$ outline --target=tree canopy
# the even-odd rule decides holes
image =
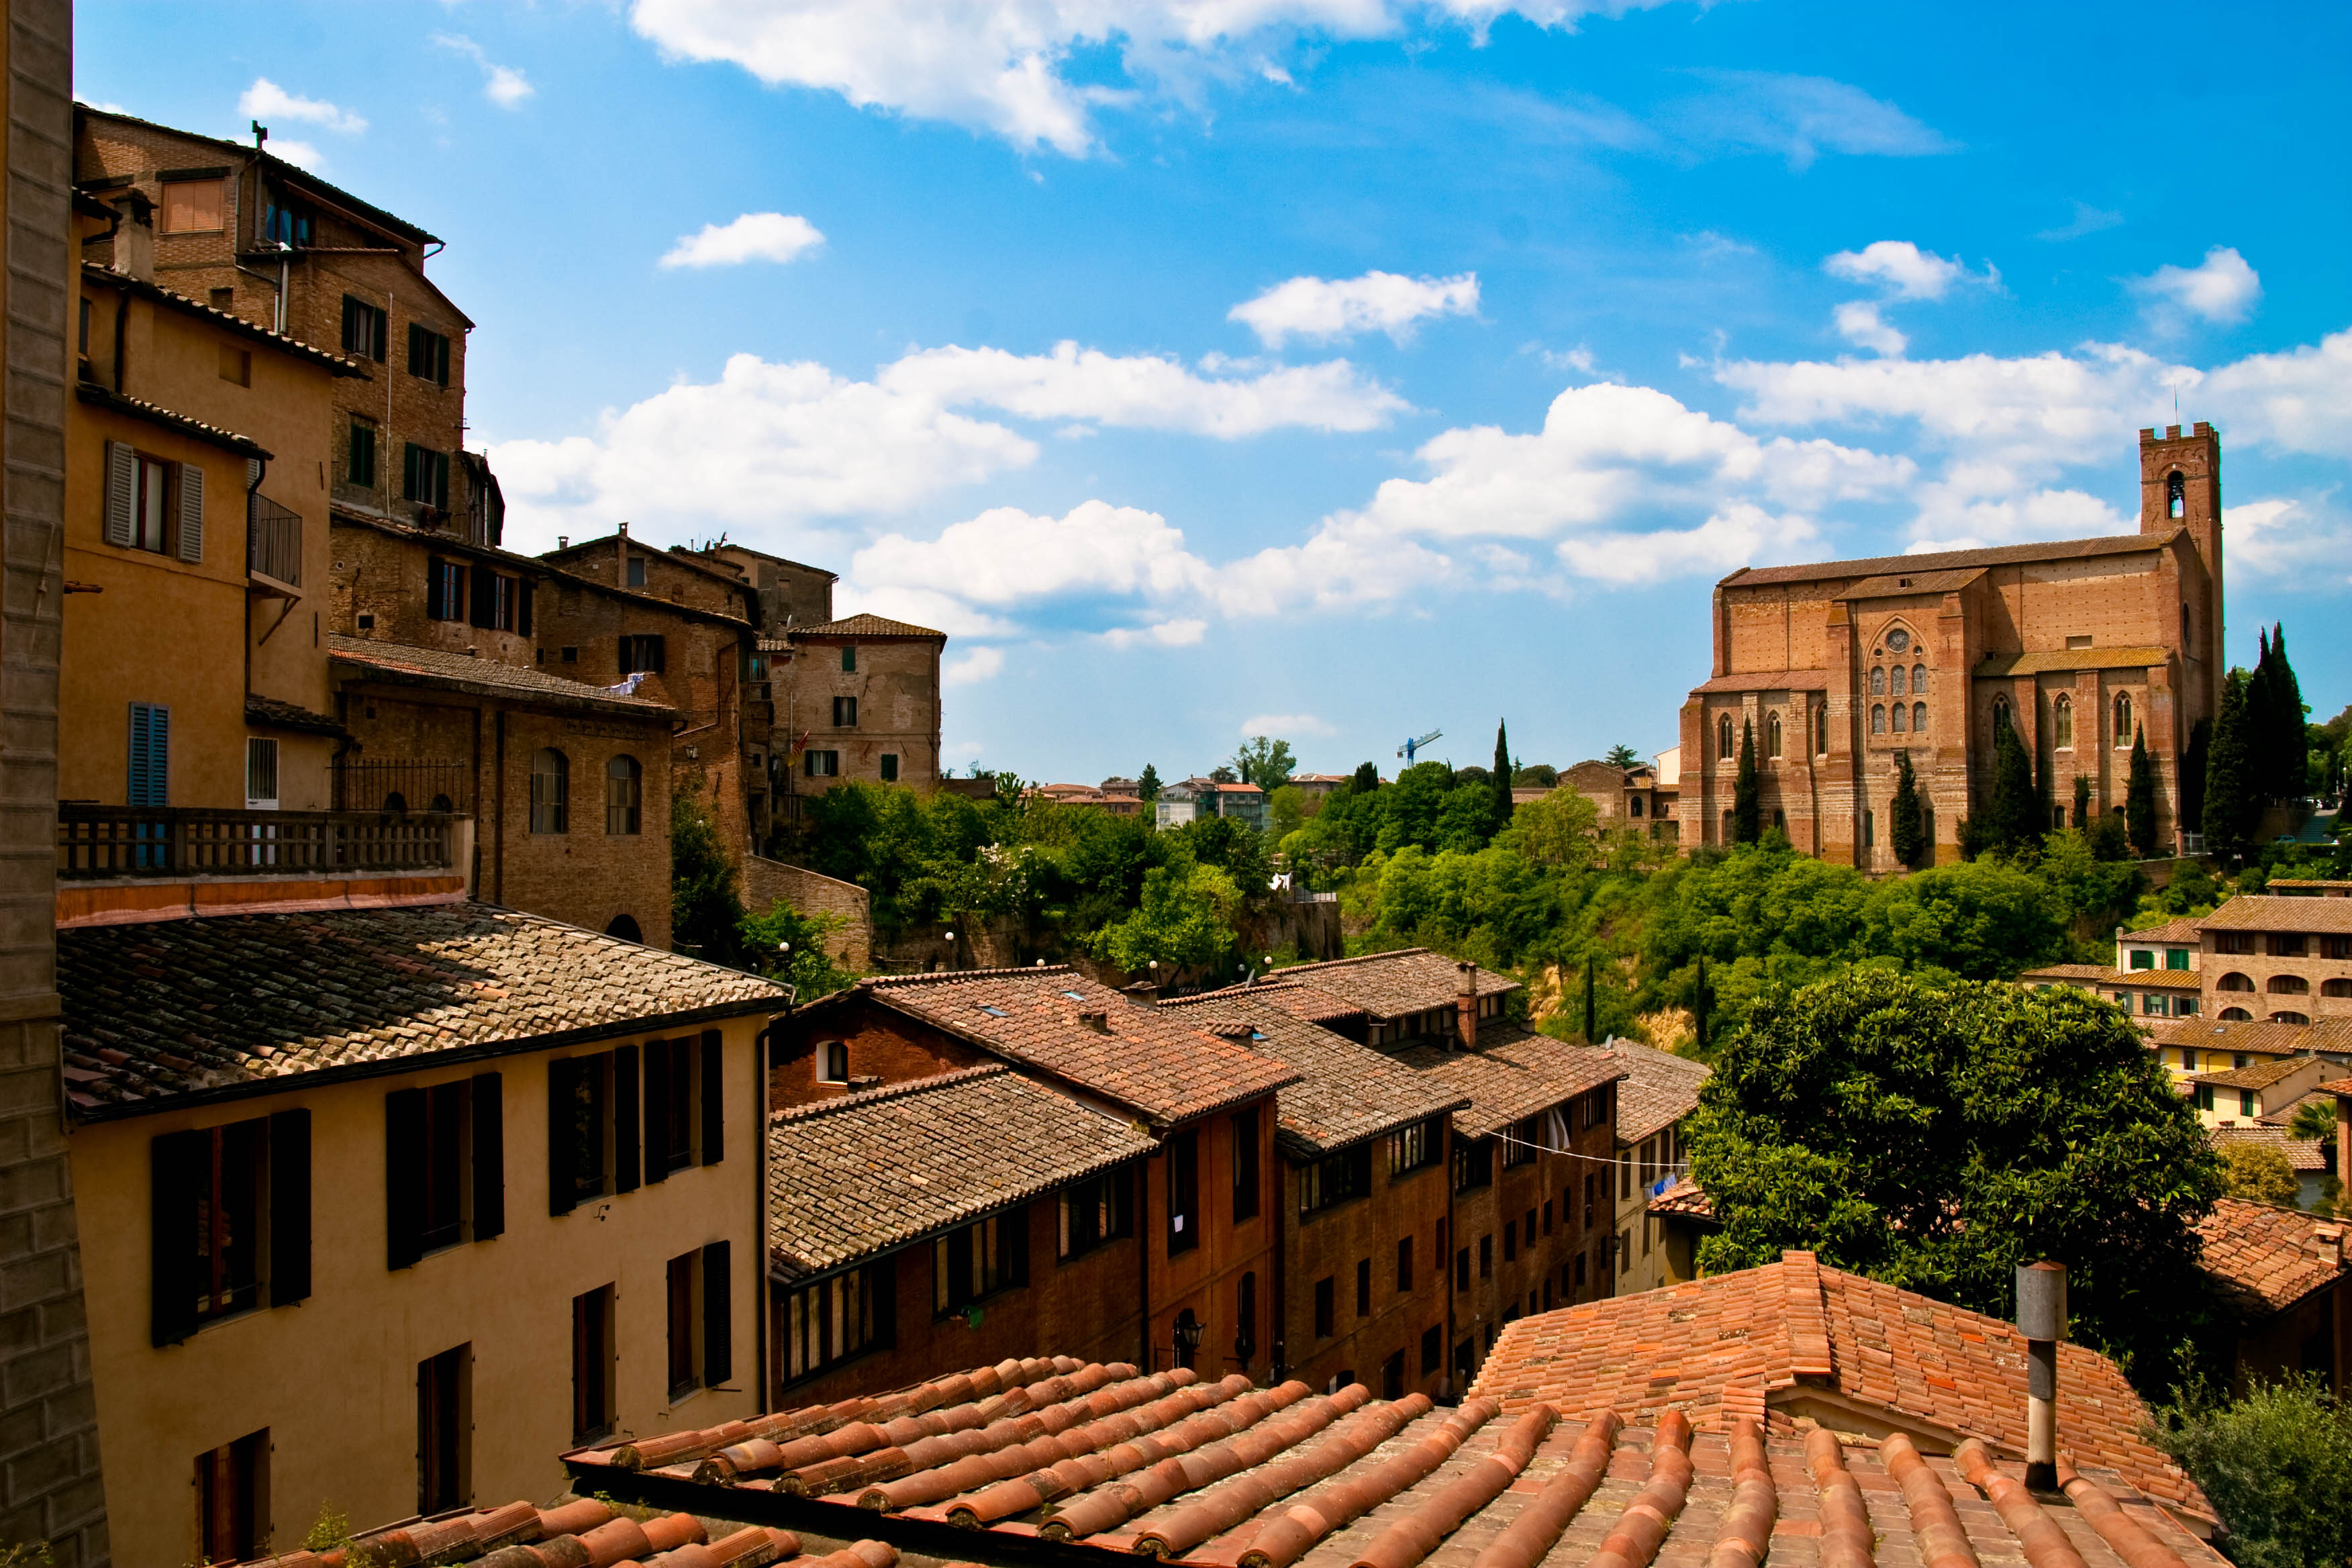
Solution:
[[[1254,737],[1237,751],[1231,766],[1238,773],[1238,780],[1223,780],[1219,782],[1240,782],[1255,784],[1269,794],[1287,782],[1296,768],[1296,760],[1288,741],[1260,735]]]
[[[1630,769],[1639,764],[1640,754],[1631,746],[1621,742],[1609,748],[1602,759],[1611,765],[1622,769]]]

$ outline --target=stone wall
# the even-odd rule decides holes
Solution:
[[[827,949],[842,966],[858,974],[871,972],[873,964],[869,894],[866,889],[803,868],[757,856],[746,856],[742,863],[742,889],[745,905],[754,912],[763,912],[778,899],[803,916],[834,916],[848,922],[827,938]]]
[[[46,1542],[61,1568],[84,1568],[110,1561],[76,1221],[63,1121],[55,969],[54,869],[65,394],[69,257],[71,9],[68,0],[10,0],[0,42],[0,86],[10,132],[5,187],[6,360],[0,376],[0,458],[5,459],[0,565],[0,1546]]]

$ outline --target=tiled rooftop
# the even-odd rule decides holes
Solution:
[[[1811,1253],[1786,1252],[1781,1262],[1526,1318],[1504,1329],[1471,1392],[1500,1398],[1510,1411],[1544,1400],[1563,1410],[1612,1409],[1638,1423],[1678,1413],[1703,1427],[1719,1427],[1736,1419],[1763,1420],[1775,1407],[1818,1397],[1867,1407],[1911,1431],[1978,1438],[2008,1458],[2024,1456],[2027,1395],[2025,1343],[2010,1323],[1819,1264]],[[2210,1506],[2187,1475],[2140,1435],[2148,1413],[2113,1362],[2071,1342],[2059,1347],[2059,1447],[2080,1466],[2111,1471],[2151,1497],[2210,1518]]]
[[[1908,575],[2025,563],[2095,558],[2118,553],[2138,553],[2159,548],[2170,535],[2127,534],[2074,540],[1759,568],[1743,568],[1720,580],[1719,585],[1741,587],[1849,578],[1857,580],[1895,574]]]
[[[1467,1106],[1467,1097],[1432,1081],[1380,1053],[1292,1015],[1268,994],[1276,987],[1262,987],[1164,1003],[1160,1005],[1192,1026],[1226,1038],[1298,1070],[1300,1079],[1278,1092],[1276,1142],[1292,1158],[1309,1159],[1408,1124]]]
[[[2200,922],[2205,931],[2239,931],[2311,932],[2339,934],[2352,933],[2352,900],[2264,894],[2233,896]]]
[[[181,1094],[225,1090],[331,1068],[349,1071],[459,1048],[513,1046],[565,1035],[611,1033],[678,1016],[715,1017],[782,1008],[784,994],[766,979],[531,915],[476,903],[301,914],[242,915],[61,930],[57,934],[65,1082],[70,1103],[84,1117],[134,1113]]]
[[[858,1093],[775,1115],[768,1133],[772,1169],[786,1173],[769,1192],[769,1239],[772,1260],[788,1279],[830,1270],[1039,1195],[1155,1149],[1155,1142],[1133,1127],[998,1066],[989,1066]]]
[[[1825,669],[1794,669],[1790,670],[1739,672],[1713,677],[1693,689],[1702,692],[1790,691],[1809,691],[1825,689],[1830,676]]]
[[[2156,1044],[2274,1056],[2321,1053],[2352,1053],[2352,1019],[2322,1019],[2305,1026],[2262,1021],[2230,1021],[2209,1018],[2156,1020],[2146,1026]]]
[[[2201,1268],[2221,1284],[2230,1300],[2243,1318],[2258,1320],[2288,1309],[2312,1292],[2345,1279],[2343,1222],[2234,1197],[2219,1198],[2211,1214],[2195,1227],[2202,1244]]]
[[[2352,895],[2352,879],[2271,879],[2265,883],[2266,889],[2294,889],[2298,895],[2306,895],[2315,891],[2332,896]]]
[[[1696,1107],[1701,1085],[1712,1075],[1706,1065],[1665,1051],[1636,1044],[1620,1046],[1612,1051],[1627,1069],[1618,1091],[1617,1140],[1620,1145],[1635,1145],[1693,1112]]]
[[[1298,1072],[1238,1044],[1191,1026],[1181,1016],[1148,1006],[1062,966],[879,978],[858,983],[877,1002],[954,1035],[994,1055],[1023,1064],[1136,1110],[1161,1129],[1272,1091],[1298,1079]],[[1088,1013],[1102,1015],[1099,1030],[1080,1018]]]
[[[1328,1025],[1366,1017],[1364,1007],[1328,989],[1287,978],[1290,971],[1276,971],[1278,978],[1262,979],[1246,987],[1234,987],[1214,994],[1232,994],[1244,990],[1305,1022]]]
[[[1275,972],[1275,980],[1303,984],[1339,997],[1376,1019],[1388,1020],[1442,1007],[1452,1008],[1458,1002],[1460,981],[1454,960],[1425,948],[1412,948],[1362,956],[1286,966]],[[1519,989],[1517,981],[1481,969],[1476,972],[1476,994],[1483,998]]]
[[[1696,1183],[1685,1177],[1677,1181],[1664,1192],[1651,1199],[1647,1206],[1649,1215],[1661,1217],[1680,1217],[1711,1222],[1715,1217],[1711,1199]]]
[[[420,647],[331,633],[327,639],[331,659],[381,678],[596,709],[624,710],[654,718],[668,717],[673,711],[667,704],[547,674],[538,669],[445,649]]]
[[[919,638],[946,640],[946,633],[869,614],[860,614],[834,621],[791,626],[783,630],[787,641],[809,637],[848,638]]]
[[[2296,1057],[2266,1058],[2250,1063],[2246,1067],[2189,1075],[2188,1082],[2210,1087],[2249,1089],[2265,1089],[2303,1070],[2308,1058]]]
[[[2065,963],[2047,965],[2020,973],[2016,982],[2021,985],[2061,981],[2102,987],[2131,987],[2171,991],[2199,992],[2201,988],[2201,976],[2194,971],[2155,968],[2118,969],[2101,964]]]
[[[2177,945],[2196,945],[2201,926],[2198,917],[2182,917],[2164,924],[2125,933],[2119,940],[2125,942],[2166,943]]]
[[[657,1513],[641,1521],[597,1499],[578,1499],[543,1510],[525,1500],[487,1510],[461,1510],[357,1535],[350,1547],[331,1555],[300,1550],[258,1561],[251,1568],[335,1568],[342,1564],[495,1563],[497,1568],[536,1568],[548,1563],[613,1564],[641,1560],[668,1568],[790,1564],[793,1568],[895,1568],[897,1551],[879,1542],[859,1541],[848,1551],[827,1554],[804,1554],[801,1537],[790,1531],[752,1525],[726,1533],[711,1531],[688,1513]]]
[[[1469,1108],[1454,1114],[1457,1137],[1482,1138],[1622,1077],[1627,1069],[1615,1053],[1587,1046],[1572,1045],[1542,1035],[1491,1022],[1479,1032],[1477,1049],[1465,1052],[1420,1044],[1390,1052],[1393,1058],[1470,1100]]]
[[[807,1530],[870,1536],[969,1563],[1097,1564],[1140,1558],[1222,1568],[1751,1568],[1766,1557],[1786,1568],[1957,1568],[1969,1563],[2061,1568],[2220,1568],[2214,1552],[2112,1469],[2064,1470],[2064,1499],[2026,1494],[2011,1454],[1971,1441],[1948,1459],[1932,1427],[1911,1438],[1800,1434],[1780,1414],[1692,1422],[1677,1409],[1622,1425],[1622,1413],[1483,1395],[1445,1410],[1419,1393],[1393,1403],[1372,1399],[1360,1384],[1321,1394],[1295,1381],[1257,1390],[1238,1375],[1213,1383],[1188,1369],[1153,1373],[1062,1359],[984,1367],[895,1393],[568,1455],[575,1488],[623,1496],[657,1493],[709,1519],[804,1520]]]
[[[1976,678],[2000,678],[2051,672],[2141,668],[2166,664],[2170,656],[2166,648],[2149,646],[2002,653],[1989,656],[1972,671]]]
[[[2328,1165],[2322,1140],[2301,1140],[2289,1137],[2284,1126],[2275,1124],[2267,1114],[2252,1125],[2226,1124],[2210,1129],[2208,1135],[2218,1151],[2234,1146],[2260,1145],[2276,1148],[2296,1173],[2324,1172]]]

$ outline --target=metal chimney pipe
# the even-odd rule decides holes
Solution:
[[[2016,1268],[2017,1327],[2027,1342],[2029,1379],[2026,1486],[2031,1491],[2055,1492],[2057,1446],[2056,1379],[2057,1346],[2067,1333],[2066,1268],[2062,1263],[2045,1260]]]

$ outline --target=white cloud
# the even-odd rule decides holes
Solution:
[[[700,268],[739,264],[757,260],[784,263],[824,243],[824,236],[803,216],[769,212],[744,214],[725,225],[707,224],[698,234],[683,237],[658,262],[662,268]]]
[[[2317,346],[2305,345],[2284,353],[2257,354],[2211,371],[2195,389],[2223,416],[2233,437],[2254,440],[2287,452],[2342,458],[2346,430],[2352,427],[2352,329],[2327,335]]]
[[[1176,618],[1140,626],[1113,628],[1100,634],[1100,640],[1111,647],[1122,649],[1139,647],[1175,647],[1195,646],[1204,639],[1208,622],[1200,618]]]
[[[1297,735],[1329,736],[1338,732],[1333,725],[1311,713],[1269,713],[1253,716],[1243,721],[1236,732],[1245,741],[1258,736],[1283,737]]]
[[[2121,212],[2096,208],[2077,199],[2072,202],[2074,216],[2068,224],[2039,232],[2035,237],[2051,242],[2063,242],[2120,226],[2125,220]]]
[[[1295,277],[1232,309],[1227,319],[1247,324],[1265,346],[1278,350],[1292,336],[1327,342],[1370,331],[1382,331],[1402,342],[1419,321],[1435,316],[1475,314],[1480,292],[1475,273],[1444,278],[1413,278],[1375,270],[1353,279],[1332,281],[1311,276]]]
[[[326,163],[325,156],[316,145],[308,142],[272,136],[266,145],[269,153],[288,163],[307,170],[317,170]]]
[[[1204,79],[1289,81],[1282,54],[1328,41],[1395,37],[1422,23],[1466,25],[1476,37],[1496,17],[1514,13],[1540,26],[1569,29],[1585,15],[1621,15],[1663,0],[635,0],[630,19],[638,32],[677,58],[733,62],[768,84],[835,92],[853,104],[954,123],[1002,137],[1018,148],[1083,156],[1097,144],[1092,116],[1103,108],[1193,97]],[[1126,80],[1118,86],[1077,79],[1068,68],[1074,53],[1116,50]]]
[[[971,647],[942,661],[941,684],[947,687],[958,687],[979,683],[991,679],[1002,671],[1004,662],[1004,654],[1001,648],[982,646]]]
[[[1878,305],[1864,301],[1843,302],[1834,308],[1833,320],[1838,331],[1850,342],[1885,356],[1900,357],[1908,344],[1906,336],[1882,319]]]
[[[1002,506],[947,527],[934,541],[921,542],[893,532],[856,553],[848,574],[859,592],[925,590],[993,609],[1082,594],[1168,597],[1199,584],[1206,574],[1203,563],[1185,549],[1182,533],[1154,513],[1089,500],[1057,519]]]
[[[1823,269],[1833,277],[1874,285],[1894,299],[1942,300],[1955,283],[1970,280],[1997,286],[1999,274],[1989,267],[1983,279],[1974,278],[1958,258],[1948,258],[1922,250],[1910,241],[1879,240],[1858,251],[1840,251],[1824,259]]]
[[[2147,300],[2152,316],[2161,324],[2179,325],[2185,317],[2194,317],[2211,323],[2233,323],[2243,320],[2262,294],[2259,276],[2234,247],[2216,247],[2210,248],[2201,263],[2191,268],[2167,264],[2147,277],[2128,280],[2131,290]]]
[[[478,43],[462,35],[435,34],[432,40],[435,44],[465,55],[475,62],[485,76],[485,96],[498,107],[509,110],[518,109],[523,101],[534,95],[535,89],[520,69],[494,63]]]
[[[1774,515],[1752,503],[1732,503],[1696,528],[1640,533],[1612,532],[1562,540],[1555,548],[1560,562],[1579,575],[1613,585],[1643,584],[1671,576],[1704,574],[1717,576],[1760,559],[1786,562],[1813,541],[1818,531],[1811,521],[1795,514]]]
[[[354,113],[346,112],[331,103],[290,93],[266,78],[257,77],[238,99],[238,114],[265,121],[292,121],[311,124],[341,133],[354,134],[366,131],[368,121]]]
[[[930,397],[947,405],[982,404],[1033,419],[1079,419],[1114,426],[1180,430],[1233,439],[1290,426],[1348,433],[1377,428],[1411,405],[1362,374],[1346,360],[1265,370],[1245,376],[1199,375],[1171,356],[1115,356],[1064,341],[1045,355],[1017,355],[1005,350],[950,346],[912,353],[886,369],[878,380],[892,390]]]
[[[1710,83],[1717,90],[1670,106],[1665,121],[1685,138],[1699,146],[1780,154],[1796,170],[1807,169],[1822,153],[1916,157],[1957,151],[1957,145],[1892,104],[1877,100],[1857,88],[1830,79],[1760,72],[1706,69],[1690,72]]]

